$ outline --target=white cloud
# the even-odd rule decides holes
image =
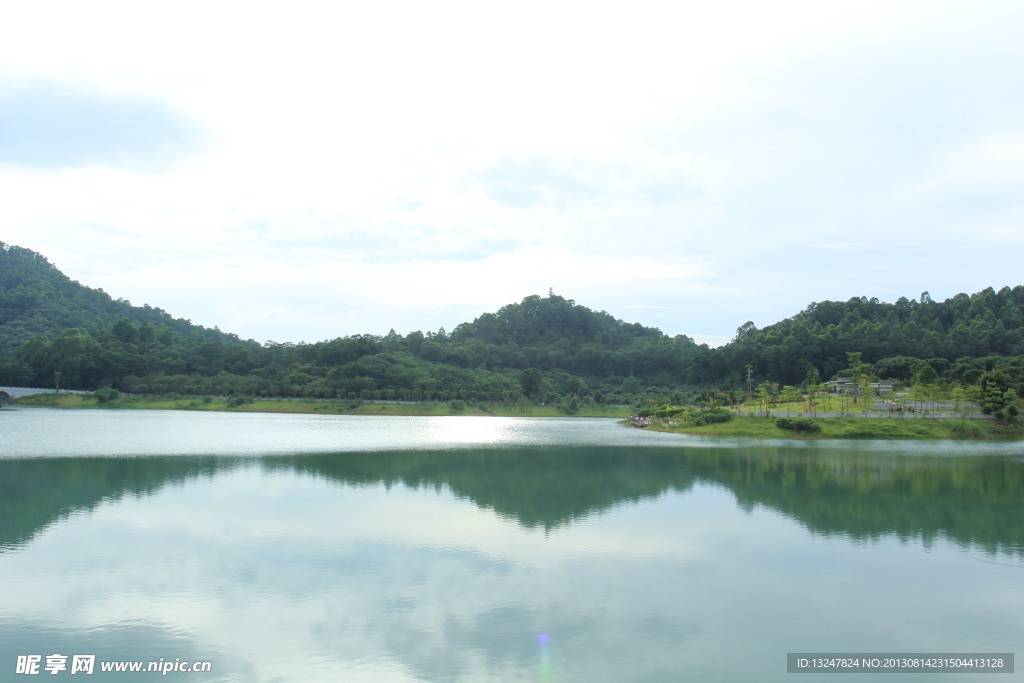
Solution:
[[[1024,183],[1024,124],[1021,127],[1004,135],[990,137],[972,142],[947,154],[939,170],[941,187],[936,188],[937,191],[947,191],[951,189],[975,189],[998,190],[1021,187]]]
[[[199,126],[205,142],[158,175],[104,163],[100,149],[91,163],[52,172],[2,166],[4,241],[39,250],[74,278],[126,298],[260,339],[297,340],[385,330],[447,327],[551,286],[580,303],[622,317],[635,302],[668,306],[640,321],[672,333],[728,334],[744,320],[763,314],[762,325],[792,314],[823,295],[896,297],[936,286],[952,270],[935,264],[870,281],[834,270],[827,286],[793,286],[821,262],[823,244],[877,253],[894,243],[902,250],[940,234],[954,252],[969,214],[992,234],[1012,232],[1019,219],[1021,95],[1010,84],[1024,55],[1012,27],[1022,16],[1014,2],[819,3],[793,0],[781,3],[522,3],[500,6],[461,2],[348,5],[301,1],[284,9],[231,3],[140,6],[135,3],[22,3],[4,19],[13,29],[0,44],[0,83],[43,81],[108,96],[108,102],[161,102]],[[941,284],[972,292],[1016,274],[1010,261],[996,261],[983,269],[963,268]]]

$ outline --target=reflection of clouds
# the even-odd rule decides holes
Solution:
[[[526,531],[490,512],[429,490],[342,487],[300,475],[248,468],[166,489],[148,498],[107,503],[91,515],[79,514],[39,535],[27,551],[10,556],[0,567],[5,582],[27,588],[6,602],[4,614],[45,619],[84,630],[111,623],[144,623],[192,635],[196,642],[230,658],[248,660],[261,677],[302,675],[312,681],[328,670],[344,667],[346,677],[398,681],[452,670],[467,678],[521,679],[536,664],[536,635],[542,628],[588,640],[587,632],[601,629],[590,612],[597,606],[609,618],[634,621],[653,606],[641,601],[626,607],[607,591],[624,557],[646,564],[653,558],[676,567],[684,552],[661,530],[642,543],[629,536],[630,520],[604,533],[584,521],[575,529],[548,534]]]
[[[742,512],[728,489],[699,486],[688,492],[622,506],[551,531],[527,530],[486,510],[453,498],[445,489],[344,485],[285,470],[265,470],[256,464],[165,488],[150,496],[104,503],[91,514],[77,514],[41,532],[25,549],[0,557],[0,583],[20,588],[4,596],[3,619],[56,623],[83,634],[111,624],[143,624],[162,633],[186,634],[199,652],[214,661],[233,662],[234,680],[435,680],[439,678],[513,680],[534,679],[541,661],[538,634],[548,635],[547,662],[554,674],[567,680],[678,679],[680,672],[736,672],[736,680],[749,680],[799,640],[824,650],[836,642],[881,651],[914,632],[944,643],[950,619],[965,619],[977,627],[958,644],[981,647],[986,629],[969,593],[938,606],[919,603],[963,574],[967,559],[938,542],[929,554],[888,541],[862,547],[837,538],[819,539],[781,516],[758,507]],[[982,595],[1019,596],[1007,568],[996,566]],[[136,645],[140,657],[163,656],[154,637]],[[989,614],[1008,614],[1005,606],[982,600]],[[999,638],[1019,638],[1022,628],[1014,625]],[[878,569],[898,580],[880,585]],[[865,636],[864,623],[878,628]]]
[[[660,518],[653,518],[649,507],[628,505],[610,514],[593,516],[573,522],[572,528],[545,533],[542,529],[527,530],[494,512],[453,498],[446,488],[392,486],[383,498],[379,486],[352,486],[285,471],[267,472],[255,464],[234,472],[220,475],[214,480],[197,481],[177,492],[174,514],[140,516],[137,510],[117,505],[104,510],[105,519],[143,540],[152,534],[182,542],[214,542],[239,549],[272,541],[284,548],[339,548],[347,544],[372,543],[425,548],[463,549],[497,561],[510,561],[540,568],[586,556],[647,557],[685,561],[694,557],[715,524],[705,510],[688,510],[679,517],[663,513]],[[637,524],[667,533],[635,534]]]
[[[606,446],[650,445],[670,447],[688,443],[686,435],[655,434],[622,427],[615,419],[533,418],[507,418],[476,416],[447,416],[439,417],[308,414],[272,414],[141,410],[101,411],[79,411],[57,415],[47,409],[21,408],[6,418],[4,438],[0,443],[0,457],[185,455],[203,454],[243,456],[306,453],[330,453],[500,445],[532,446],[564,444]]]

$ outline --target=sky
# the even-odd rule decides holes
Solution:
[[[727,342],[747,320],[762,328],[824,300],[917,298],[926,290],[935,300],[1023,283],[1024,226],[1024,3],[946,0],[582,2],[407,2],[148,2],[40,0],[8,6],[0,33],[0,241],[39,251],[70,278],[130,301],[261,342],[314,342],[352,334],[449,330],[484,313],[549,290],[592,309],[713,345]]]

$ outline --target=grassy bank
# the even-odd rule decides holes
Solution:
[[[228,399],[202,398],[164,398],[121,395],[112,400],[101,402],[92,394],[37,394],[16,400],[14,405],[70,408],[140,409],[343,415],[438,416],[450,415],[524,417],[564,417],[567,413],[553,406],[537,406],[524,403],[465,404],[461,402],[404,404],[338,401],[282,400],[255,400],[230,406]],[[821,430],[813,434],[800,434],[776,425],[776,417],[735,416],[728,422],[694,426],[682,423],[666,426],[657,421],[644,429],[649,430],[700,435],[772,438],[951,439],[971,439],[1024,438],[1024,422],[1020,421],[1013,425],[1000,425],[993,420],[973,419],[889,418],[815,418]],[[581,408],[573,417],[626,418],[632,410],[626,407],[589,406]]]
[[[908,439],[971,439],[1024,438],[1024,425],[1020,422],[1012,425],[998,424],[995,420],[979,419],[905,418],[818,418],[813,421],[822,428],[814,434],[801,434],[777,426],[775,417],[736,416],[728,422],[698,426],[679,424],[667,426],[656,423],[644,428],[649,430],[704,435],[773,438]]]
[[[471,404],[462,402],[401,404],[393,403],[368,403],[344,401],[276,400],[255,400],[235,405],[227,399],[205,398],[163,398],[120,395],[112,400],[101,402],[92,394],[47,394],[31,395],[17,400],[14,405],[71,408],[144,409],[271,413],[354,415],[426,416],[453,415],[523,417],[564,417],[567,413],[553,406],[539,406],[523,403],[487,403]],[[571,416],[578,417],[594,417],[623,418],[629,415],[630,409],[625,407],[585,406]]]

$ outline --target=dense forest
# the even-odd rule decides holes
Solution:
[[[959,294],[943,302],[934,302],[926,291],[917,301],[900,298],[895,304],[881,303],[877,299],[855,298],[848,301],[814,303],[798,315],[760,330],[748,323],[741,327],[732,343],[712,354],[700,366],[707,374],[692,378],[699,381],[713,381],[726,372],[751,364],[756,374],[789,384],[799,384],[805,376],[804,363],[811,363],[825,378],[847,369],[847,352],[862,352],[864,362],[873,364],[875,374],[882,379],[910,380],[921,359],[927,360],[939,374],[957,380],[975,381],[982,372],[994,365],[1018,365],[1024,354],[1024,286],[995,290],[988,288],[971,296]]]
[[[990,289],[936,303],[927,294],[889,304],[863,298],[815,303],[797,315],[759,330],[750,322],[740,327],[733,342],[717,349],[597,312],[557,295],[530,296],[451,330],[349,336],[316,343],[259,343],[176,319],[158,308],[136,306],[70,280],[38,253],[0,243],[0,384],[94,390],[107,387],[130,393],[430,401],[524,401],[564,405],[568,411],[582,404],[682,403],[709,392],[737,392],[751,377],[775,387],[813,384],[846,372],[909,383],[972,385],[996,372],[1002,390],[1024,391],[1024,287]]]
[[[114,300],[101,289],[92,289],[69,279],[40,254],[30,250],[0,242],[0,357],[8,356],[24,342],[38,336],[58,337],[68,328],[98,328],[124,317],[137,324],[163,325],[176,335],[187,336],[196,333],[205,340],[241,343],[237,336],[197,326],[184,319],[175,319],[163,310],[146,305],[137,307],[122,299]]]

